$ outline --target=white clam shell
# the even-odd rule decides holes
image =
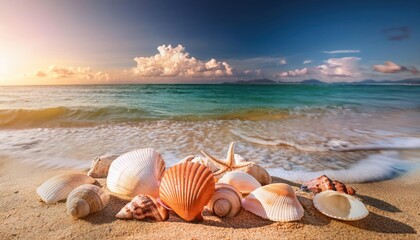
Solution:
[[[71,191],[69,195],[66,203],[67,211],[73,218],[82,218],[93,212],[97,212],[101,210],[106,207],[109,202],[110,197],[108,193],[107,193],[101,188],[97,186],[89,184],[85,184],[78,187]]]
[[[84,184],[91,184],[95,182],[95,179],[91,177],[84,174],[62,174],[51,178],[38,187],[36,191],[37,193],[45,203],[50,204],[55,203],[62,200],[65,200],[70,192],[77,187]]]
[[[242,203],[242,207],[246,210],[251,212],[263,218],[268,219],[274,221],[278,221],[285,222],[294,221],[298,220],[302,218],[304,214],[304,210],[297,198],[295,194],[293,189],[289,185],[281,183],[277,183],[275,184],[271,184],[261,187],[250,193],[247,197],[243,199]]]
[[[255,178],[248,174],[244,172],[240,171],[233,171],[227,173],[221,178],[219,179],[218,183],[224,183],[228,184],[232,186],[240,192],[245,195],[248,194],[258,188],[262,186],[261,185]]]
[[[165,169],[165,163],[160,154],[153,149],[149,148],[144,149],[140,149],[126,153],[122,155],[113,161],[110,167],[107,179],[107,186],[110,191],[115,193],[133,197],[140,194],[144,194],[149,195],[155,198],[159,195],[159,184]]]
[[[95,158],[92,162],[91,168],[87,174],[87,175],[92,177],[99,178],[107,177],[111,163],[118,157],[121,155],[111,154],[109,155],[105,155]]]
[[[369,212],[363,203],[353,196],[348,194],[331,190],[327,190],[315,195],[313,201],[315,208],[325,215],[333,218],[342,220],[349,221],[359,220],[367,216]]]

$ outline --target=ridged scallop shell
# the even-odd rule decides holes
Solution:
[[[215,190],[215,184],[212,172],[206,167],[198,163],[184,162],[186,163],[177,164],[167,170],[162,179],[160,187],[159,196],[163,204],[169,207],[183,219],[187,221],[202,221],[203,219],[201,212],[212,196]]]
[[[97,178],[102,178],[107,177],[111,163],[117,158],[121,155],[117,155],[113,154],[111,155],[105,155],[98,157],[95,158],[92,162],[91,168],[87,174],[89,176]]]
[[[242,195],[232,186],[227,184],[221,183],[217,183],[215,187],[215,192],[210,200],[207,205],[207,208],[214,213],[217,217],[233,217],[237,215],[241,210]]]
[[[295,194],[293,189],[289,185],[281,183],[274,184],[270,184],[257,189],[244,198],[242,202],[242,207],[247,210],[263,218],[268,219],[274,221],[278,221],[285,222],[294,221],[298,220],[302,218],[304,214],[304,210],[297,198]]]
[[[107,179],[107,186],[110,191],[115,193],[133,197],[140,194],[145,194],[154,197],[158,197],[159,187],[159,183],[165,169],[165,163],[160,154],[153,149],[149,148],[145,148],[129,152],[122,155],[113,161],[110,167]]]
[[[50,204],[55,203],[62,200],[65,200],[70,192],[77,187],[84,184],[91,184],[97,181],[93,178],[84,174],[62,174],[57,176],[53,177],[46,181],[40,186],[36,190],[37,193],[45,203]]]
[[[101,211],[109,203],[110,195],[101,188],[95,185],[85,184],[78,187],[71,191],[69,195],[66,203],[67,211],[73,218],[83,218],[91,213]]]
[[[256,164],[253,164],[242,169],[240,170],[254,177],[262,186],[267,185],[272,183],[272,179],[269,173],[262,167]]]
[[[219,179],[218,183],[225,183],[230,185],[240,192],[245,195],[248,194],[258,188],[262,185],[253,177],[251,175],[241,171],[233,171],[227,173],[220,179]]]
[[[327,190],[315,195],[313,201],[315,208],[325,215],[333,218],[348,221],[352,221],[361,219],[367,216],[369,212],[363,203],[353,196],[344,193],[331,190]]]
[[[140,220],[144,219],[149,218],[155,221],[166,221],[169,217],[169,211],[165,208],[155,199],[147,195],[141,194],[133,198],[131,202],[121,209],[116,215],[117,218],[124,219],[136,219]]]

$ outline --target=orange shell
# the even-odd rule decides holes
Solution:
[[[205,166],[198,163],[186,162],[185,163],[177,164],[167,170],[162,179],[159,191],[159,197],[164,204],[169,207],[183,219],[187,221],[202,221],[203,219],[201,212],[213,195],[215,191],[215,183],[212,172]]]

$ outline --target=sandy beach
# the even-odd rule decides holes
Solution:
[[[293,186],[305,210],[305,214],[301,221],[288,223],[274,222],[262,219],[244,210],[236,218],[226,219],[219,219],[207,211],[203,212],[205,221],[201,223],[187,223],[172,213],[167,222],[158,222],[130,220],[117,220],[114,216],[130,199],[119,196],[111,195],[110,203],[103,211],[90,215],[84,219],[74,221],[66,212],[65,202],[52,205],[47,205],[41,202],[35,191],[37,187],[50,177],[66,172],[76,172],[72,170],[54,170],[38,168],[34,169],[1,156],[0,161],[0,218],[2,222],[0,226],[0,239],[101,239],[106,238],[129,239],[240,239],[418,239],[420,228],[420,211],[418,207],[420,196],[420,176],[418,170],[410,172],[394,179],[374,183],[352,184],[357,191],[357,195],[366,205],[370,213],[364,220],[349,222],[333,220],[319,213],[312,205],[312,195],[298,190],[300,184],[285,181],[279,178],[274,178],[274,182],[285,182]],[[105,188],[105,179],[98,179],[97,183]]]

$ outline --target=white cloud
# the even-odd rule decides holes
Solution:
[[[304,59],[303,64],[308,64],[312,62],[312,60],[305,60]]]
[[[89,80],[104,81],[108,81],[110,78],[108,74],[99,71],[97,72],[92,71],[90,67],[62,67],[54,65],[51,65],[46,71],[40,70],[36,72],[35,76],[38,77],[46,78],[63,79],[70,78],[76,80]]]
[[[326,64],[320,65],[317,68],[318,70],[321,75],[325,75],[331,77],[354,77],[360,75],[360,70],[358,62],[362,59],[361,58],[353,57],[346,57],[342,58],[332,58],[325,61],[323,62]]]
[[[280,59],[279,63],[280,65],[284,65],[287,64],[287,60],[285,59]]]
[[[138,65],[132,69],[132,73],[137,76],[146,77],[220,77],[233,75],[232,68],[227,62],[220,62],[213,59],[206,62],[202,61],[190,56],[189,53],[185,52],[185,49],[181,44],[174,48],[170,45],[162,45],[156,49],[160,52],[154,56],[146,57],[137,57],[133,59]]]
[[[360,50],[335,50],[331,51],[323,51],[324,53],[331,54],[335,54],[350,53],[360,53]]]
[[[410,72],[413,74],[417,74],[420,72],[414,67],[408,67],[402,66],[390,61],[387,61],[383,64],[385,65],[374,65],[373,67],[375,71],[383,73],[388,73],[386,74],[393,73],[406,72]]]
[[[308,68],[303,68],[301,69],[297,69],[284,72],[280,72],[280,73],[274,75],[274,77],[282,77],[280,78],[287,77],[296,77],[306,75],[308,74],[309,70]]]

